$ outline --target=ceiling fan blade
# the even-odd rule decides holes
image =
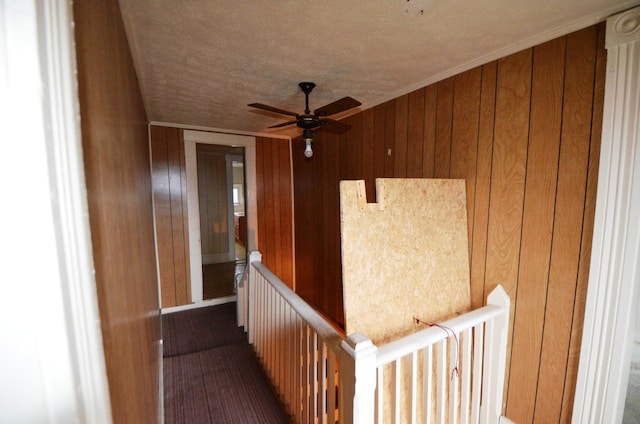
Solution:
[[[321,107],[315,110],[314,114],[321,116],[327,116],[331,115],[353,108],[361,105],[362,103],[348,96],[343,98]]]
[[[320,121],[324,128],[330,132],[339,133],[345,132],[351,128],[351,125],[336,120],[330,119],[321,119]]]
[[[292,120],[294,121],[290,121],[275,125],[267,127],[270,128],[278,128],[294,124],[298,123],[297,122],[297,120]]]
[[[285,110],[281,109],[271,106],[258,103],[251,103],[253,104],[248,104],[248,106],[280,114],[285,115],[293,116],[297,116],[296,112],[292,112]]]

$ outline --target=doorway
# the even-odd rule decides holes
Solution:
[[[237,257],[241,260],[257,246],[256,187],[255,154],[255,137],[193,130],[184,130],[184,140],[187,192],[189,262],[192,303],[198,303],[206,299],[204,295],[203,267],[204,263],[201,243],[200,204],[198,189],[198,173],[196,145],[211,145],[220,148],[241,148],[242,154],[237,154],[238,150],[230,150],[229,157],[225,156],[224,166],[227,172],[238,174],[239,169],[233,171],[234,167],[242,169],[242,189],[235,192],[240,202],[234,202],[233,175],[226,180],[232,182],[224,197],[227,201],[227,221],[217,227],[219,232],[226,228],[227,235],[225,239],[229,245],[228,250],[207,257],[210,263],[235,262]],[[221,303],[235,300],[235,295],[207,300],[207,303]],[[241,235],[237,236],[244,241],[244,247],[236,242],[236,222]],[[234,263],[233,268],[234,278],[238,277]],[[242,213],[240,208],[244,209],[244,219],[239,219]],[[242,203],[241,207],[234,203]],[[242,168],[238,164],[242,162]]]
[[[246,260],[246,236],[244,170],[244,147],[196,143],[196,153],[200,231],[202,286],[203,300],[227,298],[235,295],[237,281],[244,271]]]

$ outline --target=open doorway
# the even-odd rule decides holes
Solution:
[[[237,256],[240,260],[257,247],[256,187],[255,150],[255,137],[251,136],[192,130],[184,130],[184,144],[187,193],[189,260],[190,285],[192,302],[197,303],[204,301],[203,258],[201,238],[200,209],[197,157],[196,146],[201,144],[226,148],[239,148],[239,150],[230,150],[229,157],[225,156],[224,165],[225,171],[238,175],[239,169],[234,172],[233,168],[239,168],[239,164],[234,165],[234,162],[242,162],[242,192],[237,192],[237,196],[241,198],[242,202],[234,202],[233,175],[226,180],[231,182],[224,196],[227,202],[227,221],[217,227],[219,231],[226,230],[230,236],[224,239],[231,244],[225,252],[217,257],[219,262],[235,262]],[[244,241],[244,253],[237,246],[235,234],[236,220],[239,230],[243,233],[237,237]],[[205,301],[209,303],[221,303],[235,300],[235,295]],[[244,211],[244,220],[236,219],[236,210],[240,214]],[[234,264],[234,277],[236,272]],[[234,203],[242,203],[241,206]]]
[[[202,286],[203,300],[226,298],[235,295],[237,279],[242,275],[246,262],[246,233],[244,171],[244,147],[238,147],[196,143],[196,153],[200,231]]]

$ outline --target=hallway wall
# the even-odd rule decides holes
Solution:
[[[75,32],[83,150],[98,299],[113,418],[114,423],[137,423],[154,422],[160,417],[160,321],[156,261],[154,245],[148,130],[148,123],[116,0],[74,2]]]
[[[156,239],[157,244],[161,299],[161,307],[165,308],[191,303],[190,255],[188,240],[187,190],[186,177],[184,142],[182,129],[151,125],[149,130],[152,160],[152,180],[154,203]]]
[[[292,184],[290,146],[289,140],[261,137],[256,137],[256,167],[258,222],[258,247],[262,255],[262,263],[291,288],[295,288],[294,273],[293,237]]]
[[[168,275],[167,279],[162,279],[162,307],[177,306],[190,303],[189,284],[189,258],[188,245],[184,244],[188,237],[188,229],[186,203],[187,190],[185,173],[183,129],[153,125],[150,132],[153,155],[154,183],[158,250],[161,276]],[[257,213],[258,250],[262,253],[262,262],[290,287],[294,287],[293,240],[291,166],[288,140],[263,137],[256,137],[256,194],[257,211],[247,210],[248,214]]]
[[[340,179],[365,179],[369,202],[373,202],[375,177],[461,178],[466,179],[472,303],[474,307],[484,304],[485,296],[500,282],[508,292],[512,302],[506,393],[506,416],[518,423],[570,422],[573,405],[589,269],[602,120],[606,55],[604,47],[604,23],[564,36],[470,70],[344,119],[353,127],[341,136],[318,130],[312,160],[303,157],[303,142],[293,141],[296,277],[297,293],[343,324],[338,187]]]

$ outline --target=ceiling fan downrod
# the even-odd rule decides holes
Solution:
[[[316,85],[314,83],[310,82],[303,82],[299,83],[299,85],[300,89],[301,88],[305,95],[305,115],[309,115],[310,114],[309,101],[309,95],[313,89]]]

